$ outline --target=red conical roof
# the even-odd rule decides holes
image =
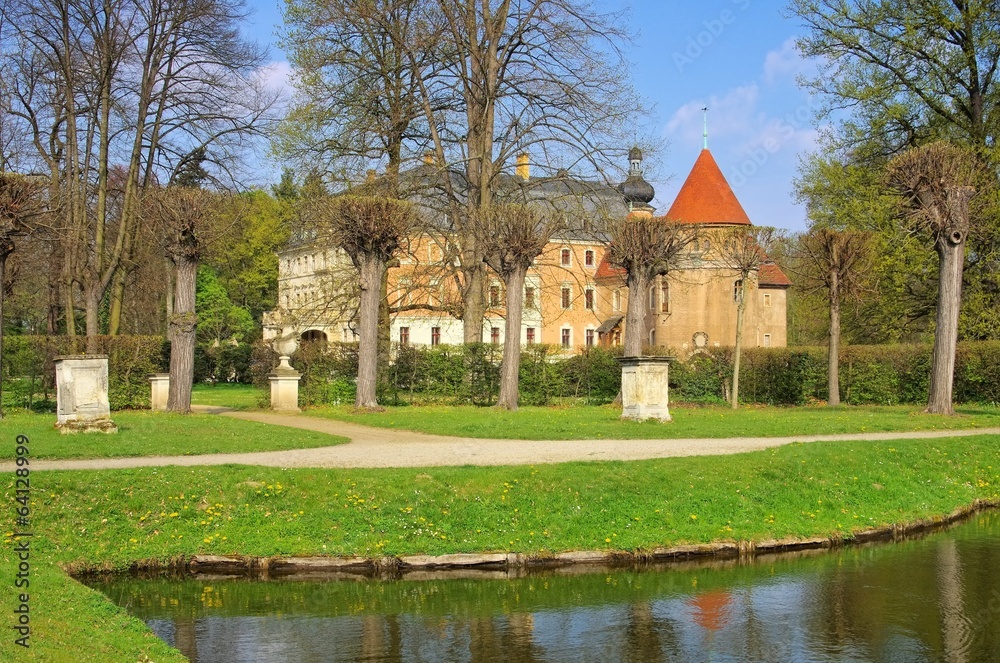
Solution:
[[[735,195],[708,148],[702,150],[676,198],[665,217],[684,223],[751,225],[749,218]]]

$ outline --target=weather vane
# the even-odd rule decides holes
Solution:
[[[703,141],[703,145],[704,149],[708,149],[708,138],[707,117],[707,113],[709,109],[707,106],[702,108],[704,115],[704,124]]]

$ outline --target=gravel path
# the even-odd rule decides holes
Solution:
[[[378,428],[304,415],[235,411],[195,405],[196,411],[260,422],[293,429],[304,429],[348,437],[352,442],[336,446],[284,451],[180,456],[163,456],[73,460],[31,460],[31,470],[110,469],[162,466],[198,466],[236,464],[282,467],[379,468],[399,467],[516,465],[598,460],[635,460],[672,457],[732,454],[774,447],[795,442],[850,440],[924,439],[988,435],[1000,435],[1000,428],[989,428],[942,431],[845,434],[804,436],[641,440],[584,440],[554,441],[460,438]],[[0,463],[0,472],[11,471],[14,463]],[[277,428],[274,434],[295,434]]]

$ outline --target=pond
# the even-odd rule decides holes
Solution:
[[[473,577],[408,576],[398,580],[334,580],[141,579],[126,577],[86,581],[148,624],[161,637],[197,663],[397,661],[539,661],[620,661],[929,662],[970,663],[1000,660],[1000,513],[985,513],[951,530],[915,540],[805,554],[762,557],[752,562],[724,561],[602,571],[582,568],[551,570],[508,580],[497,573]]]

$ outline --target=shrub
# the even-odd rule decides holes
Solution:
[[[380,380],[380,400],[387,404],[428,403],[491,405],[497,402],[501,348],[497,345],[477,343],[466,346],[395,346],[390,364],[384,367]],[[520,402],[525,405],[545,405],[557,398],[581,399],[590,404],[610,403],[619,393],[621,384],[620,348],[590,348],[566,358],[556,346],[536,345],[523,350],[520,371]],[[931,351],[930,345],[897,345],[889,346],[847,346],[842,350],[840,376],[843,401],[849,404],[919,404],[927,401]],[[827,349],[820,347],[751,348],[744,351],[740,393],[742,402],[776,405],[794,405],[827,400]],[[293,357],[293,365],[304,374],[299,399],[305,405],[351,401],[357,368],[356,344],[338,344],[328,347],[306,345]],[[670,364],[671,401],[710,404],[726,403],[732,372],[732,349],[711,348]],[[1000,341],[960,343],[956,364],[955,402],[1000,403]],[[262,349],[254,349],[248,372],[266,389],[266,375],[278,361],[272,351],[261,343]],[[666,348],[655,348],[659,355],[676,354]]]
[[[98,354],[108,354],[109,386],[109,401],[112,410],[148,408],[150,395],[149,374],[166,371],[168,354],[166,341],[160,336],[99,336],[96,340]],[[45,403],[55,393],[55,358],[61,355],[78,354],[82,349],[84,340],[81,336],[74,339],[64,336],[7,336],[5,340],[2,366],[5,377],[16,378],[17,388],[12,394],[19,402],[14,404],[23,407],[37,407],[36,400],[40,396]]]

